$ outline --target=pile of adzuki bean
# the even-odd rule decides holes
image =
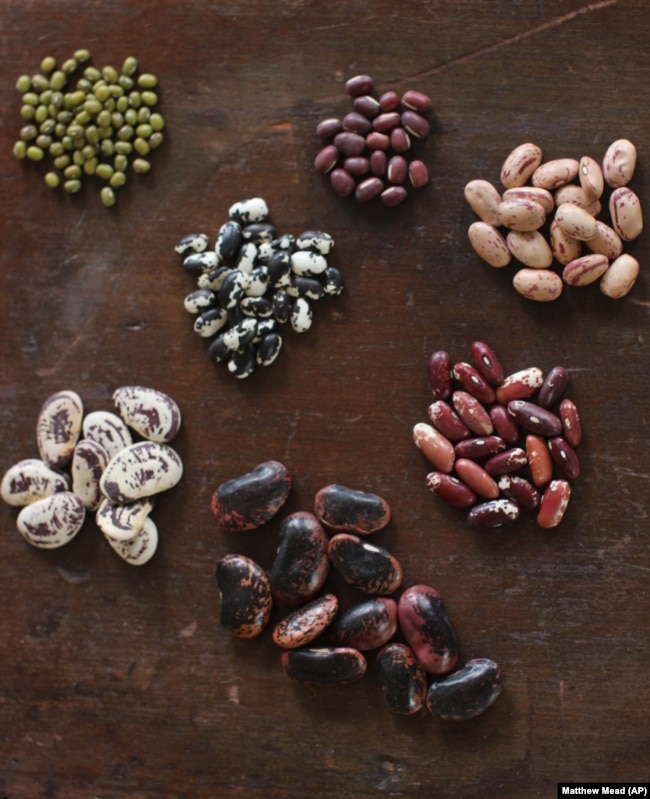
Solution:
[[[290,234],[278,236],[276,228],[268,221],[269,209],[264,199],[256,197],[235,203],[229,209],[229,220],[220,227],[214,247],[210,249],[207,233],[186,234],[175,244],[175,251],[183,257],[183,267],[197,278],[197,289],[185,297],[184,308],[195,316],[194,329],[199,336],[212,339],[207,352],[209,360],[225,363],[230,374],[237,378],[245,378],[251,375],[257,366],[268,366],[276,360],[284,343],[279,328],[287,322],[296,333],[305,333],[313,323],[313,303],[326,296],[339,295],[345,286],[340,271],[329,264],[327,258],[334,246],[334,240],[329,234],[319,231],[305,231],[296,237]]]
[[[321,174],[329,174],[331,186],[338,195],[344,197],[352,195],[361,203],[370,202],[378,197],[387,206],[395,206],[407,199],[408,194],[405,185],[408,180],[414,188],[421,188],[429,182],[429,174],[425,163],[419,159],[409,160],[407,155],[411,148],[411,138],[424,139],[430,134],[430,124],[425,116],[431,108],[431,98],[418,90],[409,90],[401,95],[393,91],[384,92],[377,100],[371,93],[374,89],[374,81],[369,75],[358,75],[346,81],[345,90],[352,99],[353,110],[341,118],[333,117],[322,120],[317,126],[316,133],[326,143],[316,156],[314,166]]]
[[[437,470],[427,474],[426,483],[431,491],[455,507],[468,509],[467,522],[474,528],[494,528],[516,521],[523,511],[533,511],[541,528],[550,529],[561,523],[571,496],[571,483],[581,472],[575,449],[581,441],[581,423],[575,403],[564,395],[570,378],[565,367],[555,366],[545,375],[539,367],[528,367],[507,376],[492,349],[485,342],[475,341],[471,347],[471,362],[452,363],[449,353],[442,350],[433,352],[428,361],[428,374],[434,400],[427,410],[431,424],[418,422],[413,429],[413,441]]]
[[[472,659],[459,668],[459,646],[440,593],[428,585],[415,584],[401,591],[403,572],[398,560],[387,550],[364,539],[388,526],[392,514],[388,503],[377,495],[334,484],[323,487],[315,497],[313,513],[301,511],[285,517],[280,528],[278,549],[268,571],[245,554],[229,554],[219,560],[215,571],[221,599],[220,618],[222,626],[238,638],[258,637],[268,626],[274,606],[285,606],[283,616],[274,626],[272,639],[282,649],[281,664],[288,677],[299,682],[316,685],[341,685],[357,680],[367,672],[369,655],[375,654],[375,666],[388,708],[399,714],[414,714],[424,706],[442,720],[462,720],[476,717],[494,702],[501,691],[502,679],[498,664],[487,658]],[[292,483],[288,469],[278,461],[266,461],[248,473],[222,483],[213,494],[212,511],[219,525],[234,534],[260,527],[278,513],[288,498]],[[348,585],[366,595],[367,599],[339,613],[339,600],[332,591],[322,592],[332,567]]]
[[[465,198],[481,220],[470,225],[468,235],[475,252],[492,267],[506,267],[514,257],[521,265],[513,279],[514,290],[527,299],[543,302],[555,300],[562,294],[564,285],[584,287],[598,281],[601,292],[614,300],[623,297],[632,289],[639,272],[639,262],[631,255],[623,252],[624,243],[636,239],[642,231],[643,223],[639,198],[627,185],[633,178],[637,155],[635,145],[627,139],[618,139],[607,148],[601,164],[587,155],[579,159],[561,158],[543,162],[540,146],[530,142],[519,145],[507,157],[501,168],[501,182],[506,191],[502,195],[490,181],[479,179],[471,181],[465,186]],[[611,226],[599,219],[603,206],[608,207]],[[561,273],[555,270],[555,260],[563,267]]]

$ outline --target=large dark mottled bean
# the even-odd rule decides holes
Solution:
[[[329,569],[327,551],[329,540],[319,521],[313,514],[305,512],[297,512],[283,519],[279,534],[279,544],[273,564],[269,573],[269,578],[273,593],[276,598],[289,605],[299,605],[315,597],[325,582]]]
[[[419,663],[427,672],[438,675],[445,674],[453,669],[458,659],[458,645],[448,615],[447,610],[438,591],[426,585],[414,585],[404,591],[398,602],[398,618],[401,631],[414,652]]]
[[[392,639],[397,630],[397,604],[394,599],[382,597],[367,600],[351,608],[338,617],[328,629],[328,638],[334,645],[354,647],[360,651],[366,651],[382,647]]]
[[[221,594],[220,620],[223,627],[236,637],[249,638],[259,635],[268,623],[272,608],[272,596],[269,580],[262,567],[245,555],[231,554],[222,558],[217,564],[216,577]]]
[[[401,585],[403,574],[401,566],[395,557],[384,548],[347,533],[341,533],[332,537],[328,546],[328,554],[332,565],[348,584],[370,595],[390,595]]]
[[[338,599],[334,594],[328,593],[311,601],[287,616],[275,626],[273,633],[273,639],[276,644],[286,649],[293,649],[310,643],[322,633],[332,622],[338,610]]]
[[[214,492],[211,505],[212,512],[219,524],[231,531],[252,530],[262,525],[274,516],[286,501],[291,489],[291,477],[286,467],[278,461],[266,461],[248,473],[224,482]]]
[[[495,702],[501,692],[502,684],[502,676],[498,663],[486,658],[469,660],[460,670],[432,683],[427,692],[426,705],[428,710],[440,719],[448,721],[460,721],[474,718],[482,713]]]
[[[428,685],[426,674],[418,662],[412,650],[407,645],[399,643],[392,643],[383,648],[378,654],[376,660],[376,666],[382,688],[384,699],[389,709],[396,713],[409,715],[417,712],[425,703]]]
[[[284,652],[282,656],[282,664],[285,674],[293,680],[304,683],[327,686],[347,684],[361,678],[367,670],[367,662],[363,655],[356,649],[348,647],[326,647],[322,648],[303,648]]]
[[[351,532],[364,535],[376,532],[384,528],[390,522],[390,507],[384,499],[372,493],[355,490],[339,484],[332,484],[325,487],[318,492],[315,499],[315,513],[322,523],[334,530]]]

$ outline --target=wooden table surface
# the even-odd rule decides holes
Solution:
[[[0,470],[36,454],[35,421],[44,398],[61,388],[78,391],[87,411],[109,409],[114,388],[128,384],[151,385],[173,395],[183,411],[183,427],[174,444],[185,466],[183,481],[159,500],[154,515],[162,540],[153,561],[138,569],[116,558],[90,517],[73,543],[51,552],[31,548],[15,530],[16,508],[0,507],[0,798],[119,799],[358,797],[556,797],[557,781],[647,781],[650,739],[648,486],[649,240],[645,233],[625,248],[641,262],[642,274],[627,299],[611,301],[594,287],[567,289],[555,304],[532,304],[513,292],[513,267],[496,271],[478,260],[466,238],[473,216],[462,189],[474,177],[498,182],[501,162],[519,142],[538,142],[547,158],[601,156],[613,140],[626,137],[638,145],[639,163],[631,185],[648,208],[650,7],[630,0],[360,2],[295,0],[49,2],[0,0],[1,347]],[[404,584],[425,583],[441,591],[459,639],[462,659],[491,656],[504,670],[504,693],[484,715],[466,723],[443,723],[424,710],[411,718],[392,714],[385,705],[374,668],[357,684],[328,689],[298,685],[285,677],[270,629],[253,642],[234,639],[220,627],[215,563],[228,552],[241,552],[271,566],[281,519],[290,512],[312,509],[315,492],[331,482],[377,493],[391,504],[392,521],[374,540],[392,551],[404,568]],[[582,471],[562,525],[544,532],[532,516],[500,531],[477,533],[423,485],[429,466],[412,444],[411,431],[432,401],[424,364],[430,352],[443,348],[462,361],[476,339],[491,343],[507,370],[565,365],[583,422]],[[302,336],[288,331],[278,362],[239,382],[209,360],[182,302],[194,285],[172,247],[181,235],[201,229],[214,237],[233,201],[264,196],[279,232],[325,229],[337,242],[330,261],[345,275],[346,291],[317,305],[314,326]],[[132,176],[111,211],[103,207],[94,182],[72,197],[44,187],[45,166],[16,161],[11,152],[21,124],[15,78],[35,72],[46,54],[61,60],[86,46],[98,68],[136,54],[143,70],[157,74],[166,138],[147,176]],[[318,120],[350,110],[343,82],[359,72],[373,75],[379,91],[419,89],[433,97],[432,134],[420,148],[432,181],[395,210],[337,197],[313,167]],[[215,486],[271,458],[284,462],[295,481],[289,501],[275,521],[249,534],[225,534],[210,513]]]

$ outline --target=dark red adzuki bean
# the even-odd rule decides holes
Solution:
[[[268,623],[273,605],[270,585],[266,572],[255,562],[244,555],[232,554],[224,557],[217,563],[216,578],[221,596],[220,622],[222,626],[234,636],[244,638],[251,638],[260,634]]]
[[[406,715],[414,714],[424,706],[428,687],[428,680],[425,672],[419,664],[411,648],[401,643],[392,643],[384,647],[377,655],[375,663],[383,693],[384,699],[389,709],[396,713]]]
[[[362,74],[348,79],[345,84],[345,90],[347,94],[354,98],[364,95],[368,95],[374,88],[374,82],[371,76]]]
[[[382,110],[379,101],[370,95],[361,95],[354,98],[352,104],[354,109],[370,120],[375,118]]]
[[[356,183],[352,175],[344,169],[340,168],[336,168],[330,174],[330,180],[332,187],[337,194],[342,197],[348,196],[355,192]]]
[[[369,595],[389,595],[395,592],[401,584],[403,576],[402,567],[394,556],[386,549],[348,533],[339,533],[329,540],[328,553],[331,564],[342,577],[346,583]]]
[[[343,129],[349,131],[363,135],[369,133],[373,128],[372,122],[365,116],[355,111],[352,111],[345,115],[342,120]]]
[[[317,126],[316,131],[319,136],[324,139],[328,139],[332,138],[342,131],[343,128],[341,119],[337,118],[329,118],[321,121]]]
[[[427,691],[426,707],[432,714],[445,721],[458,721],[471,719],[481,714],[495,702],[502,689],[502,678],[500,669],[497,663],[487,658],[478,658],[469,661],[458,671],[432,683]]]
[[[354,606],[337,617],[327,631],[328,641],[335,645],[352,647],[362,652],[380,648],[388,643],[393,637],[397,630],[397,603],[391,598],[382,597],[370,599]]]
[[[248,473],[224,482],[218,486],[212,497],[211,510],[218,523],[229,531],[245,531],[255,529],[271,519],[285,503],[291,490],[291,477],[286,467],[278,461],[266,461]]]
[[[367,535],[383,529],[388,523],[390,519],[390,507],[384,499],[372,493],[355,490],[339,484],[331,484],[321,489],[317,494],[315,500],[315,514],[324,525],[331,529],[343,532],[350,532],[363,535]]]
[[[347,684],[361,678],[367,670],[367,662],[363,655],[356,649],[348,647],[334,647],[312,648],[308,647],[299,649],[285,651],[281,658],[284,671],[291,679],[303,683],[327,686]]]
[[[404,591],[398,602],[398,619],[402,633],[423,669],[431,674],[440,675],[445,674],[452,670],[458,661],[458,644],[446,608],[438,591],[426,585],[414,585]]]

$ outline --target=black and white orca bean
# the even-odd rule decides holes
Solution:
[[[207,249],[209,242],[208,236],[203,233],[192,233],[184,236],[175,244],[175,252],[182,256],[186,256],[192,253],[199,253],[204,251]]]

